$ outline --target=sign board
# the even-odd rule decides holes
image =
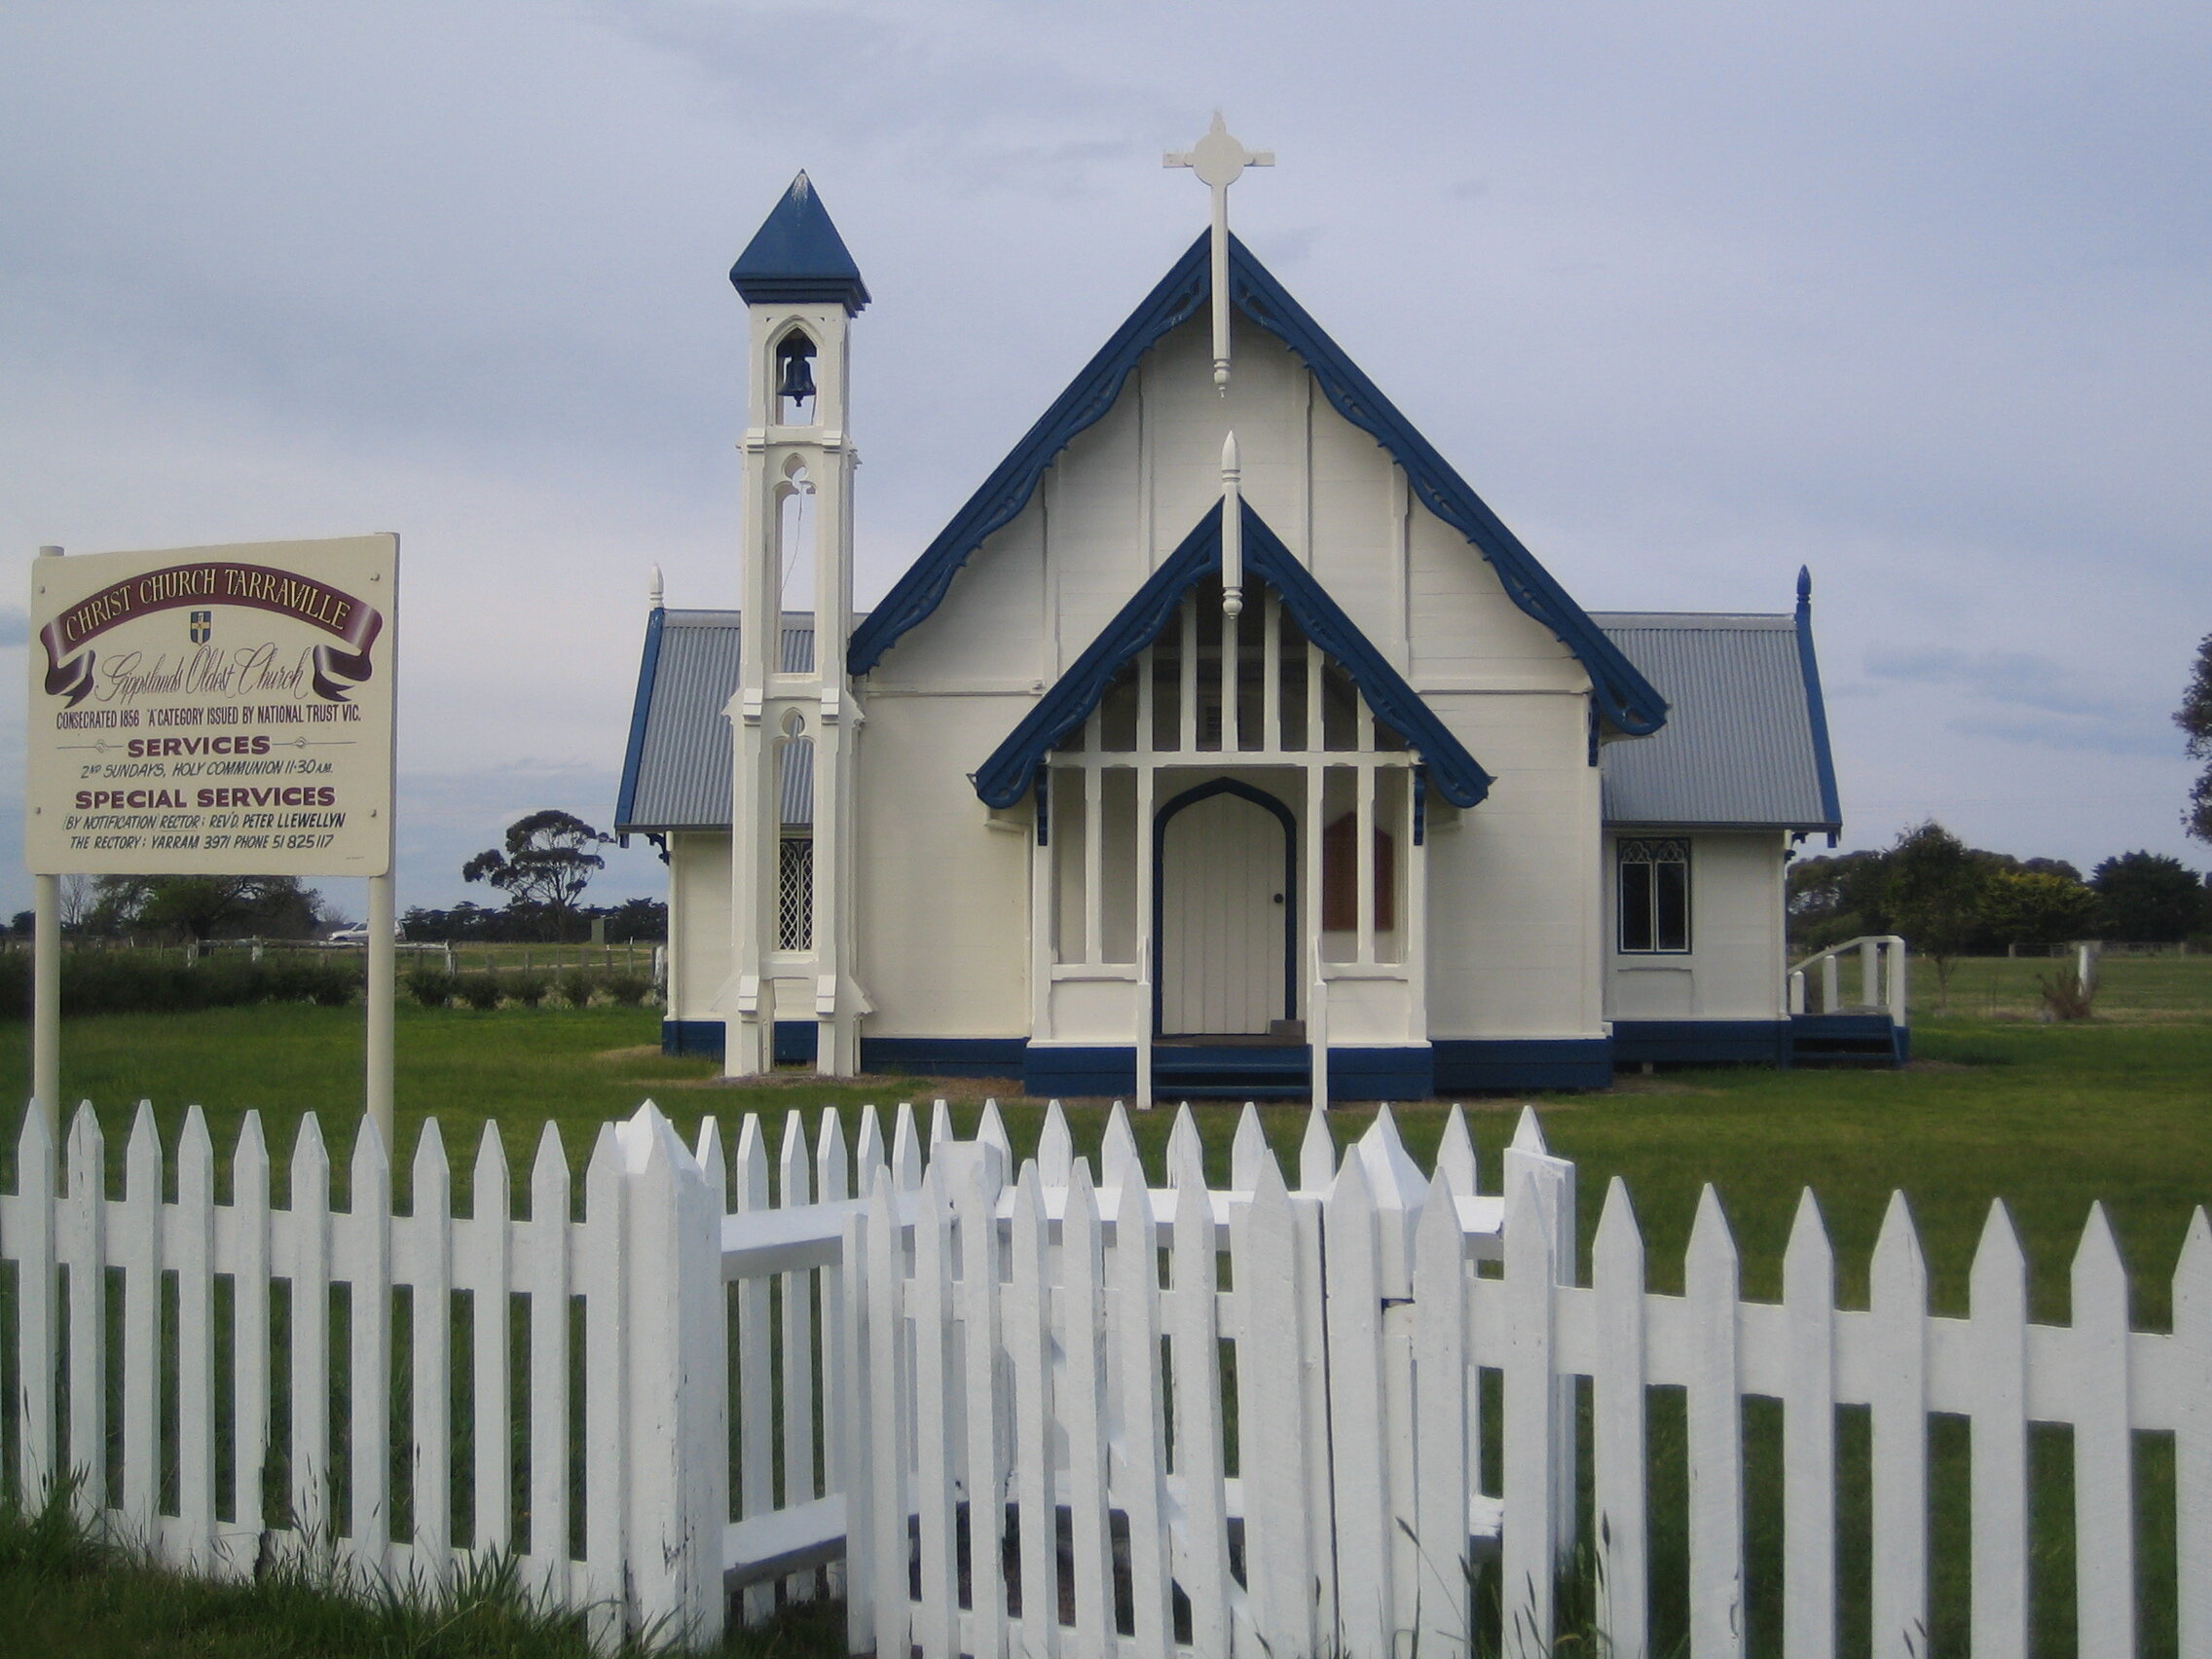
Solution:
[[[390,869],[397,536],[376,536],[35,559],[32,571],[25,860],[35,874],[250,874],[375,877]]]

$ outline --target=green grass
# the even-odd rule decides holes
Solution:
[[[2133,1272],[2136,1324],[2165,1328],[2172,1268],[2192,1208],[2212,1201],[2212,959],[2110,960],[2094,1019],[2070,1025],[2035,1021],[2035,976],[2057,968],[2051,961],[1967,961],[1954,973],[1948,1014],[1934,1014],[1934,972],[1917,972],[1914,1066],[1901,1072],[1708,1070],[1623,1077],[1611,1091],[1536,1098],[1553,1150],[1577,1161],[1585,1249],[1609,1177],[1626,1181],[1646,1235],[1654,1288],[1675,1289],[1699,1189],[1718,1188],[1743,1252],[1746,1295],[1777,1297],[1782,1254],[1801,1188],[1816,1190],[1836,1244],[1843,1304],[1864,1306],[1866,1261],[1891,1191],[1906,1191],[1922,1231],[1937,1310],[1964,1311],[1968,1270],[1990,1200],[2008,1201],[2030,1256],[2034,1317],[2066,1321],[2068,1266],[2090,1202],[2107,1203]],[[719,1082],[713,1062],[666,1059],[656,1050],[658,1013],[648,1010],[429,1011],[399,1010],[400,1196],[421,1119],[439,1117],[462,1190],[481,1123],[498,1121],[512,1161],[518,1205],[540,1124],[556,1120],[579,1173],[598,1125],[652,1095],[687,1133],[712,1110],[732,1138],[740,1115],[792,1108],[950,1095],[963,1132],[973,1125],[983,1092],[999,1092],[1017,1148],[1031,1145],[1044,1112],[1006,1085],[878,1080],[830,1087],[798,1074],[740,1087]],[[187,1103],[203,1103],[225,1161],[245,1108],[261,1109],[280,1169],[303,1110],[320,1112],[343,1179],[360,1090],[360,1012],[291,1007],[70,1021],[63,1034],[67,1097],[92,1096],[109,1132],[111,1182],[120,1185],[123,1141],[136,1098],[151,1098],[170,1147]],[[2071,1652],[2069,1473],[2064,1430],[2038,1430],[2035,1442],[2039,1652]],[[1769,1402],[1748,1403],[1750,1631],[1755,1650],[1772,1649],[1778,1563],[1779,1427]],[[1936,1651],[1961,1651],[1964,1609],[1963,1425],[1936,1423]],[[2148,1596],[2145,1651],[2171,1650],[2171,1447],[2147,1443],[2142,1472]],[[1656,1586],[1679,1535],[1679,1403],[1658,1389],[1653,1406]],[[1863,1601],[1863,1414],[1843,1413],[1844,1596]],[[1468,1102],[1489,1189],[1519,1101]],[[1224,1181],[1236,1107],[1198,1109],[1211,1175]],[[1400,1108],[1404,1138],[1425,1167],[1444,1123],[1443,1105]],[[1305,1124],[1303,1107],[1264,1109],[1268,1136],[1289,1165]],[[1171,1113],[1161,1110],[1134,1123],[1149,1166],[1161,1175]],[[1095,1148],[1106,1103],[1077,1102],[1069,1110],[1081,1150]],[[0,1066],[27,1067],[22,1026],[0,1027]],[[0,1571],[0,1621],[38,1598]],[[1371,1107],[1337,1114],[1340,1143],[1365,1128]],[[177,1604],[212,1605],[230,1591],[176,1589]],[[1659,1597],[1658,1633],[1679,1630],[1681,1610]],[[83,1590],[85,1618],[103,1619],[97,1585]],[[219,1643],[142,1648],[152,1652],[232,1651]],[[12,1187],[13,1134],[6,1135],[0,1181]],[[1847,1652],[1863,1642],[1847,1618]]]
[[[69,1655],[73,1659],[594,1659],[579,1619],[544,1610],[523,1591],[509,1563],[492,1563],[444,1590],[407,1595],[362,1590],[330,1565],[293,1564],[265,1570],[250,1582],[215,1582],[162,1570],[127,1548],[96,1538],[72,1519],[65,1501],[50,1501],[30,1513],[0,1503],[0,1647],[9,1653]],[[731,1659],[843,1655],[841,1608],[820,1604],[795,1610],[761,1628],[731,1632],[717,1652]],[[666,1651],[665,1644],[647,1641],[622,1644],[611,1659],[640,1659]]]

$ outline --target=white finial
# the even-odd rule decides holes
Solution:
[[[664,589],[662,568],[656,563],[650,567],[648,593],[648,608],[656,610],[664,608]]]
[[[1222,563],[1224,591],[1223,609],[1225,616],[1234,619],[1240,615],[1242,608],[1242,574],[1240,467],[1235,434],[1232,428],[1225,438],[1221,458],[1222,481]]]
[[[1212,260],[1214,381],[1225,397],[1230,376],[1230,317],[1227,192],[1247,166],[1273,166],[1272,151],[1251,152],[1227,131],[1221,112],[1216,109],[1208,131],[1190,151],[1164,153],[1163,166],[1191,166],[1212,194]]]

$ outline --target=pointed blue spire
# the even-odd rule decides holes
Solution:
[[[1801,566],[1797,578],[1796,589],[1797,615],[1800,622],[1810,617],[1812,583],[1809,567]]]
[[[842,303],[850,315],[864,308],[870,298],[855,262],[802,169],[730,270],[730,280],[749,305],[781,301]]]

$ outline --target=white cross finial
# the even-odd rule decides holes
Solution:
[[[1162,166],[1191,167],[1210,190],[1212,202],[1212,261],[1214,379],[1218,389],[1225,395],[1230,377],[1230,305],[1228,272],[1228,224],[1227,192],[1247,166],[1273,166],[1272,151],[1250,152],[1227,130],[1220,110],[1215,111],[1208,132],[1188,152],[1165,152]]]

